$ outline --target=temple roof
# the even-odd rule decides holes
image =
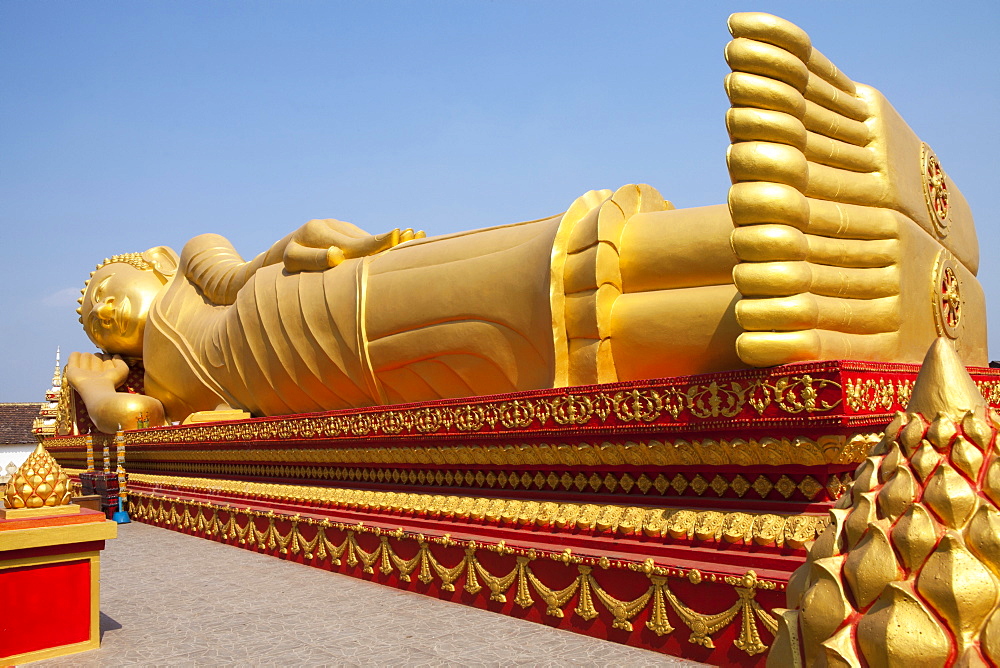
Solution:
[[[36,402],[31,403],[0,403],[0,445],[36,443],[37,439],[32,432],[33,421],[39,415],[39,411],[43,404]]]

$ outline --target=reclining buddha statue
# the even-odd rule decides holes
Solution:
[[[88,280],[78,311],[87,333],[104,354],[73,354],[66,374],[99,429],[133,428],[141,414],[153,425],[182,420],[194,412],[233,409],[264,416],[691,374],[823,359],[918,362],[936,336],[950,337],[965,364],[986,363],[985,299],[977,279],[978,247],[970,209],[930,148],[921,142],[878,91],[850,80],[814,47],[801,28],[767,14],[747,13],[730,17],[727,129],[732,141],[726,157],[732,182],[727,204],[677,210],[652,187],[640,185],[586,192],[559,215],[517,224],[433,237],[398,229],[375,237],[337,220],[312,220],[247,263],[222,236],[207,233],[188,242],[179,256],[166,246],[110,258]],[[115,391],[129,370],[123,358],[143,360],[144,396]]]

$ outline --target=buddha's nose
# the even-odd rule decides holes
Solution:
[[[104,301],[97,309],[97,316],[103,321],[111,321],[114,317],[114,309],[113,304]]]

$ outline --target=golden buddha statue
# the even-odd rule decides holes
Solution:
[[[517,224],[429,238],[405,229],[374,237],[343,221],[313,220],[247,263],[221,235],[202,235],[188,242],[179,257],[165,246],[111,259],[98,267],[84,291],[79,312],[87,333],[105,355],[72,354],[66,375],[102,432],[134,427],[140,413],[154,426],[199,412],[236,407],[257,415],[275,415],[717,371],[807,360],[852,359],[917,363],[935,336],[949,336],[965,364],[986,363],[985,304],[977,279],[978,247],[970,209],[937,160],[877,90],[851,81],[814,48],[802,29],[766,13],[732,15],[726,87],[732,106],[725,119],[732,141],[726,158],[733,183],[726,205],[677,210],[648,185],[587,192],[560,215]],[[119,356],[143,359],[146,396],[115,392],[128,368]]]

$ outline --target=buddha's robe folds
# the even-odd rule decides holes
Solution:
[[[225,284],[243,263],[228,241],[214,234],[197,237],[184,248],[179,273],[151,309],[144,351],[147,393],[162,400],[170,417],[226,405],[262,416],[515,391],[552,386],[555,372],[550,287],[552,246],[562,216],[537,221],[408,242],[377,255],[347,261],[324,271],[289,274],[279,262],[259,269],[237,290],[204,290],[200,286]]]

